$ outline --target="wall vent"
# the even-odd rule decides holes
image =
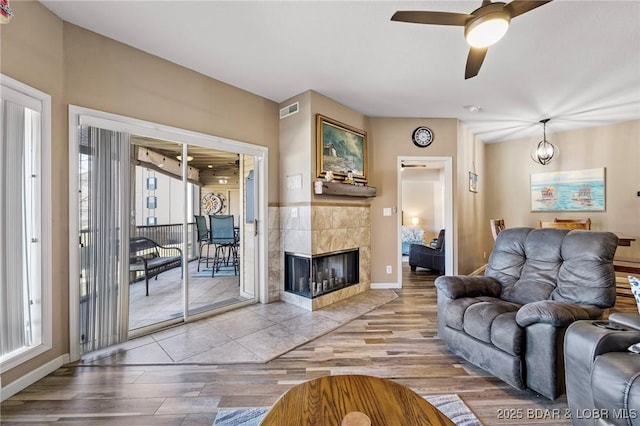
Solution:
[[[280,119],[282,119],[294,114],[298,112],[299,110],[299,102],[295,102],[295,103],[280,109]]]

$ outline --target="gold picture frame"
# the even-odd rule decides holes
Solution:
[[[366,132],[317,113],[316,119],[317,141],[317,177],[325,177],[326,173],[330,171],[336,180],[344,180],[350,171],[355,182],[367,184],[367,164],[368,159],[367,148],[367,136]]]

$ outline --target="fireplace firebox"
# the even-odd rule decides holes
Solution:
[[[285,252],[285,291],[309,298],[313,298],[359,283],[359,249],[355,249],[310,256]]]

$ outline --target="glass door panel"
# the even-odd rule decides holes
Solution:
[[[247,301],[241,294],[241,273],[243,262],[243,242],[240,238],[240,228],[243,210],[241,180],[241,163],[239,154],[232,152],[190,145],[188,151],[192,166],[198,170],[198,184],[193,191],[193,208],[194,214],[191,218],[195,226],[195,259],[189,264],[189,316]]]
[[[183,232],[184,216],[184,193],[181,162],[182,145],[177,143],[132,136],[133,151],[131,165],[131,178],[130,182],[132,211],[130,227],[129,280],[129,330],[134,330],[169,321],[176,322],[182,321],[184,316],[183,289],[182,251],[186,250],[189,257],[191,246],[189,241],[185,245]]]
[[[240,251],[242,262],[240,290],[240,295],[246,298],[256,298],[257,294],[257,263],[256,258],[257,243],[258,205],[258,191],[256,167],[256,158],[251,155],[241,155],[240,159],[242,179],[242,215],[243,219],[240,225],[240,238],[242,242]]]

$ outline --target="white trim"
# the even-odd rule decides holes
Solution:
[[[0,74],[0,81],[2,85],[33,99],[25,103],[23,99],[18,100],[11,92],[3,92],[2,97],[13,102],[17,102],[28,108],[42,113],[43,115],[47,112],[51,115],[51,99],[50,95],[27,85],[17,80],[11,78],[3,74]]]
[[[371,283],[370,285],[370,289],[401,289],[402,287],[401,283]]]
[[[58,357],[20,377],[7,385],[3,385],[0,390],[0,401],[4,401],[34,383],[50,374],[65,364],[69,363],[69,354],[64,354]]]
[[[397,156],[397,183],[398,205],[402,210],[402,161],[416,161],[444,163],[445,195],[444,193],[445,221],[445,275],[455,275],[457,272],[457,266],[454,262],[454,249],[453,245],[455,229],[454,230],[453,211],[453,158],[441,156],[434,157],[430,156]],[[398,257],[397,266],[398,276],[400,287],[402,282],[401,272],[402,268],[402,237],[401,233],[402,215],[398,213],[397,218]]]
[[[69,357],[71,361],[76,361],[80,359],[80,335],[79,302],[80,298],[79,293],[79,278],[78,273],[80,266],[78,243],[79,214],[78,209],[79,201],[78,188],[79,190],[78,173],[79,143],[79,115],[75,114],[70,106],[68,117],[68,130],[69,144],[68,148],[69,158],[68,188],[69,200],[69,291]]]
[[[11,91],[18,92],[27,98],[20,97],[20,104],[41,113],[40,170],[40,234],[41,242],[40,265],[40,281],[42,304],[41,344],[25,351],[16,356],[9,359],[0,364],[0,370],[6,371],[35,357],[50,350],[53,342],[52,319],[53,308],[52,301],[52,233],[53,223],[52,218],[51,195],[52,190],[51,173],[52,116],[51,96],[48,94],[2,74],[0,74],[0,86],[10,90],[2,90],[3,99],[8,95],[13,98],[15,94]]]
[[[69,105],[69,113],[80,116],[78,124],[101,128],[115,131],[128,133],[138,136],[142,136],[195,145],[245,154],[261,156],[266,155],[267,148],[243,142],[212,135],[205,134],[169,126],[92,109],[73,105]]]
[[[258,182],[258,188],[254,188],[254,195],[257,202],[254,207],[254,213],[258,211],[258,230],[257,235],[263,237],[258,239],[258,252],[255,257],[258,289],[257,294],[261,303],[269,303],[268,272],[268,247],[269,243],[268,220],[268,184],[267,180],[268,172],[268,148],[265,148],[265,153],[264,157],[256,157],[254,165],[255,174],[254,181]],[[261,257],[258,253],[262,254]]]
[[[257,281],[260,300],[266,303],[268,295],[267,282],[268,249],[267,216],[267,178],[268,148],[248,143],[173,127],[74,105],[69,105],[69,237],[71,243],[77,239],[78,223],[77,175],[78,139],[78,126],[85,125],[142,136],[177,142],[181,144],[189,144],[209,148],[229,151],[256,157],[256,163],[262,162],[263,166],[257,176],[260,187],[260,197],[256,212],[259,212],[258,232],[259,236],[260,256],[256,256],[255,262],[259,275]],[[75,361],[80,358],[79,323],[79,289],[77,272],[79,267],[77,246],[70,243],[69,269],[70,273],[69,290],[70,360]],[[189,321],[199,319],[201,315],[189,316]]]

